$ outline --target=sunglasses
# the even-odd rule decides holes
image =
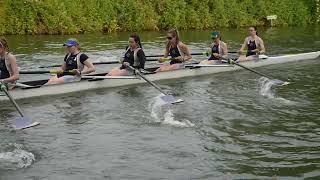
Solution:
[[[168,40],[172,40],[174,38],[169,36],[167,38]]]

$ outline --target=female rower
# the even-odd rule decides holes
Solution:
[[[4,37],[1,37],[0,40],[0,83],[15,83],[19,78],[19,74],[18,65],[17,65],[15,56],[10,53],[7,41]]]
[[[242,46],[238,52],[240,55],[240,56],[237,61],[244,61],[253,60],[258,58],[259,54],[264,54],[265,52],[265,48],[263,40],[258,36],[257,28],[255,26],[251,26],[250,28],[249,26],[249,32],[250,36],[246,37],[244,42]],[[246,53],[245,55],[241,55],[245,51],[246,49]]]
[[[47,84],[59,84],[72,82],[81,80],[81,75],[86,74],[88,74],[92,72],[95,72],[95,68],[89,57],[85,54],[80,52],[80,46],[77,40],[73,38],[70,38],[62,45],[67,47],[66,48],[68,52],[65,57],[63,63],[61,67],[61,71],[71,71],[76,75],[70,75],[70,73],[66,73],[58,74],[50,79]]]
[[[222,63],[221,59],[225,59],[228,58],[228,51],[227,44],[225,43],[221,40],[221,36],[220,32],[219,32],[215,31],[217,32],[212,32],[211,35],[212,40],[213,40],[210,50],[208,51],[210,55],[208,59],[209,60],[204,60],[199,63],[202,64],[209,64],[207,65],[214,64],[220,64]]]
[[[176,29],[172,29],[168,31],[167,36],[167,40],[168,40],[165,51],[164,57],[159,59],[159,62],[164,62],[163,58],[167,58],[170,54],[170,56],[175,59],[170,61],[170,65],[163,65],[159,67],[156,71],[156,72],[161,71],[165,71],[176,70],[182,68],[182,63],[191,59],[192,57],[187,46],[183,43],[180,40],[178,33]]]
[[[141,41],[139,36],[135,34],[131,34],[129,38],[129,44],[124,55],[122,62],[122,66],[119,68],[112,69],[107,75],[108,76],[126,76],[134,74],[134,72],[128,67],[129,65],[138,70],[143,69],[145,64],[146,59],[144,51],[142,49]]]

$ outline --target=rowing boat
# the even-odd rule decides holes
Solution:
[[[108,88],[118,87],[122,86],[146,83],[145,81],[141,79],[136,77],[120,78],[94,78],[84,77],[81,81],[77,82],[55,85],[47,85],[43,86],[48,80],[43,80],[24,82],[20,82],[25,86],[20,86],[10,91],[10,92],[15,99],[22,99],[38,97],[43,96],[49,96],[70,93],[95,89]],[[145,74],[150,80],[155,81],[197,76],[237,70],[242,68],[235,66],[227,65],[223,64],[225,65],[211,67],[191,68],[186,68],[178,70],[164,72],[154,73],[147,73]],[[252,61],[242,62],[241,64],[245,65],[251,68],[283,63],[305,60],[317,59],[320,55],[320,51],[316,52],[302,53],[300,54],[286,55],[270,57],[263,59]],[[0,96],[0,101],[8,101],[7,97],[3,96]],[[151,68],[147,71],[152,72],[157,68]],[[95,77],[98,77],[105,74],[99,74]]]

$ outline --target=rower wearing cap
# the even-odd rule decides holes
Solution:
[[[61,69],[63,71],[73,71],[74,75],[67,74],[63,73],[62,74],[58,74],[50,79],[47,84],[59,84],[72,82],[81,80],[81,75],[86,74],[88,74],[92,72],[95,72],[95,68],[89,57],[85,54],[80,52],[80,46],[77,40],[78,39],[70,38],[63,45],[64,47],[65,45],[68,52],[65,57],[64,59],[64,63],[62,64]]]
[[[172,29],[168,31],[167,36],[167,40],[168,40],[163,58],[161,58],[160,57],[159,62],[164,62],[164,60],[162,59],[166,58],[170,55],[174,60],[171,60],[169,65],[163,65],[159,67],[156,71],[156,72],[161,71],[165,71],[176,70],[182,68],[183,68],[183,62],[190,60],[192,57],[188,48],[185,44],[180,41],[179,35],[176,29]]]
[[[135,73],[127,66],[131,66],[136,69],[139,70],[143,69],[145,64],[146,59],[145,54],[142,48],[140,37],[136,34],[132,34],[129,38],[129,45],[127,46],[122,62],[121,60],[122,65],[120,68],[116,68],[111,70],[106,76],[125,76],[132,75]]]
[[[4,37],[0,37],[0,84],[2,83],[6,84],[7,83],[15,83],[19,78],[19,74],[18,65],[17,65],[15,56],[10,53],[7,41]]]
[[[240,56],[237,61],[244,61],[253,60],[258,58],[259,54],[264,54],[265,52],[265,48],[263,40],[258,36],[257,28],[255,26],[251,26],[250,28],[249,26],[249,32],[250,36],[246,37],[244,42],[242,46],[238,52],[240,55]],[[246,54],[244,55],[241,54],[246,51]]]
[[[211,33],[211,38],[213,41],[210,49],[208,52],[209,56],[208,60],[204,60],[199,63],[202,64],[209,64],[207,65],[214,64],[220,64],[222,63],[221,59],[225,59],[228,58],[228,51],[227,44],[222,41],[221,38],[221,33],[217,31]]]

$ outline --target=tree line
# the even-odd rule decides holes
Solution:
[[[181,29],[211,29],[219,27],[229,27],[229,28],[253,25],[260,26],[267,26],[269,23],[265,16],[272,15],[277,15],[277,19],[273,22],[275,26],[302,26],[320,23],[320,4],[319,0],[159,0],[53,0],[0,0],[0,34],[68,34],[98,32],[133,31],[151,31],[164,30],[174,27]]]

